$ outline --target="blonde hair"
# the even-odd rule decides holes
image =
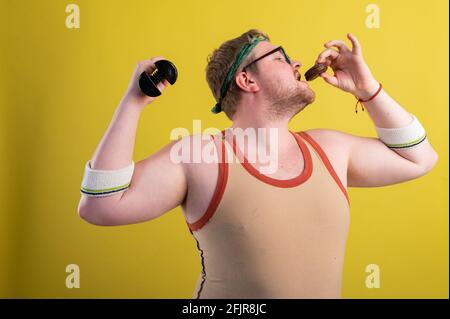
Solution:
[[[206,75],[206,80],[217,102],[220,98],[221,88],[229,70],[234,62],[239,52],[243,46],[251,42],[252,39],[258,36],[262,36],[270,40],[267,34],[255,29],[251,29],[240,36],[231,40],[224,42],[219,48],[214,50],[207,58]],[[231,83],[228,91],[221,103],[221,108],[231,121],[236,111],[236,106],[240,99],[240,90],[234,78]],[[251,52],[244,61],[250,60],[254,58],[253,52]],[[257,72],[257,67],[254,63],[249,69]]]

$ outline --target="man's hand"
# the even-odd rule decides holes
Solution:
[[[144,108],[148,104],[152,102],[157,97],[150,97],[141,92],[139,85],[139,80],[140,74],[144,71],[150,74],[156,69],[155,62],[165,59],[162,57],[155,57],[150,59],[141,61],[138,63],[130,80],[129,86],[122,100],[130,102],[134,105],[138,105],[139,108]],[[163,81],[157,84],[157,88],[162,92],[170,84],[165,78]]]
[[[379,85],[372,75],[368,67],[363,58],[360,44],[356,37],[348,32],[347,36],[352,44],[352,51],[347,47],[343,41],[337,40],[328,41],[324,45],[327,49],[320,53],[315,63],[323,63],[332,68],[334,72],[334,77],[325,72],[320,75],[326,82],[342,90],[350,93],[361,99],[366,99],[372,96],[376,91]],[[335,46],[338,50],[331,48]]]

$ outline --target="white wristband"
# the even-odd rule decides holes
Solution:
[[[134,161],[129,166],[116,170],[95,170],[90,167],[90,161],[88,161],[85,167],[85,171],[80,190],[82,194],[93,197],[100,197],[111,196],[124,191],[128,189],[131,181],[134,169]]]
[[[409,148],[419,144],[426,139],[426,134],[425,130],[418,120],[414,115],[410,113],[413,119],[411,123],[404,127],[396,128],[382,128],[376,127],[376,129],[378,136],[383,143],[390,148],[398,149]]]

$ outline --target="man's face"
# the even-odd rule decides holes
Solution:
[[[258,73],[255,77],[257,82],[269,103],[266,111],[272,119],[291,118],[306,107],[309,104],[313,102],[315,98],[315,94],[306,81],[298,80],[299,70],[301,63],[292,59],[289,64],[281,51],[279,50],[265,57],[257,62]],[[254,49],[256,59],[277,47],[269,42],[262,41]]]

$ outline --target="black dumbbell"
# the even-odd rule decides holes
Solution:
[[[158,83],[165,79],[172,85],[176,82],[177,78],[177,70],[174,64],[167,60],[160,60],[155,62],[156,70],[151,74],[149,74],[145,71],[141,73],[139,80],[139,85],[142,92],[147,95],[151,97],[155,97],[161,95],[161,93],[157,86]]]

